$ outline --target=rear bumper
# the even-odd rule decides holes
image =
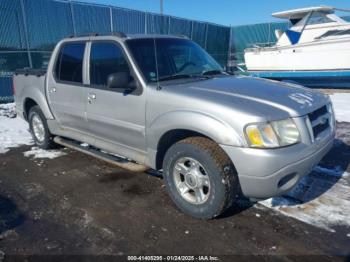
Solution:
[[[304,176],[310,173],[312,169],[327,153],[333,147],[334,133],[321,142],[317,144],[307,146],[305,145],[299,145],[273,150],[269,150],[246,148],[240,148],[221,145],[221,146],[229,156],[234,164],[237,170],[242,192],[246,197],[258,199],[264,199],[279,195],[289,190]]]

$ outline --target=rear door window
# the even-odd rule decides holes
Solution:
[[[76,83],[83,83],[83,64],[85,48],[86,43],[80,42],[78,43],[67,43],[61,48],[56,65],[55,71],[56,79],[60,81]]]
[[[90,61],[90,85],[95,86],[106,87],[108,78],[112,74],[120,72],[130,72],[128,63],[120,46],[115,43],[109,42],[96,42],[92,44],[91,48]]]

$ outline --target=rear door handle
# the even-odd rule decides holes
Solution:
[[[56,92],[56,88],[54,87],[52,88],[50,88],[49,91],[51,93],[55,93]]]
[[[92,93],[89,93],[88,96],[89,99],[96,99],[96,94]]]
[[[88,102],[91,104],[93,100],[97,99],[96,98],[96,94],[92,93],[89,93],[88,96]]]

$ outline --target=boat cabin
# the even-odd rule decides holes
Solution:
[[[335,7],[321,6],[319,7],[313,7],[290,10],[281,12],[273,13],[272,16],[278,18],[290,20],[291,27],[283,33],[281,30],[276,30],[275,34],[278,40],[276,46],[286,46],[299,44],[313,42],[318,40],[329,39],[329,38],[343,36],[348,34],[350,38],[350,24],[335,14]]]

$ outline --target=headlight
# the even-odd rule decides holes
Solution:
[[[261,123],[248,125],[245,130],[249,143],[251,147],[266,148],[273,148],[286,146],[294,144],[300,142],[300,135],[298,130],[293,120],[291,119],[284,119],[286,120],[274,121],[267,123]]]

